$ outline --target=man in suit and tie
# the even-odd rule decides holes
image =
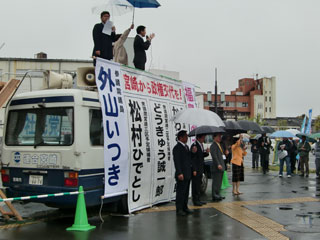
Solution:
[[[214,141],[210,147],[210,151],[212,158],[212,164],[211,168],[212,182],[212,200],[215,201],[220,201],[225,198],[220,195],[221,184],[222,185],[223,174],[225,170],[224,158],[223,150],[220,144],[221,142],[222,137],[221,133],[216,133],[213,135]]]
[[[146,35],[146,27],[144,26],[138,26],[136,30],[137,34],[134,40],[134,57],[133,61],[135,68],[142,70],[145,70],[145,64],[147,60],[146,53],[145,51],[148,50],[151,44],[151,40],[155,37],[155,34],[153,33],[149,36]],[[144,41],[144,37],[146,37],[146,41]]]
[[[201,134],[196,136],[196,141],[192,144],[191,149],[191,156],[193,169],[196,171],[196,175],[192,177],[192,194],[193,204],[196,206],[201,206],[205,204],[204,202],[201,202],[200,197],[201,184],[202,180],[202,176],[204,172],[204,158],[208,156],[209,154],[209,149],[205,150],[203,144],[205,140],[205,134]]]
[[[100,14],[101,19],[101,23],[98,23],[94,26],[92,34],[93,34],[94,47],[92,57],[93,55],[94,61],[94,67],[96,64],[96,59],[94,58],[98,57],[109,60],[113,59],[113,51],[112,44],[115,40],[116,35],[115,32],[115,28],[113,25],[112,28],[111,35],[104,33],[104,28],[105,24],[109,21],[110,16],[110,12],[105,11]]]
[[[188,138],[187,131],[182,130],[177,133],[177,139],[178,141],[176,145],[173,149],[173,157],[176,173],[175,171],[175,176],[177,184],[176,189],[176,211],[177,215],[181,216],[185,216],[187,214],[192,212],[188,207],[189,190],[191,177],[192,174],[196,175],[196,171],[192,173],[192,167],[191,154],[187,145]]]

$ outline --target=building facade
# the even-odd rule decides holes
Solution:
[[[259,79],[247,78],[240,79],[238,83],[238,87],[229,94],[221,93],[217,95],[217,109],[219,116],[225,119],[232,119],[239,120],[237,119],[255,118],[259,116],[262,118],[276,118],[276,80],[275,76],[270,78],[263,78]],[[210,110],[215,111],[215,95],[209,91],[208,93],[204,93],[198,94],[198,101],[203,102],[204,108]]]

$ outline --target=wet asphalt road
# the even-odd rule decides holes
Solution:
[[[7,239],[65,239],[85,240],[90,239],[150,239],[154,240],[161,239],[266,239],[256,232],[237,221],[227,216],[215,209],[197,209],[193,214],[186,217],[177,217],[174,211],[146,213],[141,213],[128,216],[114,215],[103,212],[104,223],[101,222],[98,216],[98,209],[89,210],[89,220],[91,224],[97,226],[97,229],[86,233],[78,233],[65,231],[73,222],[73,211],[58,211],[40,204],[31,203],[25,204],[15,203],[18,210],[25,218],[42,219],[39,223],[6,230],[0,229],[0,240]],[[251,169],[251,153],[248,153],[245,162],[246,169],[245,182],[241,184],[241,191],[245,193],[239,197],[232,197],[230,188],[221,192],[226,198],[223,202],[242,201],[249,201],[265,199],[273,199],[307,197],[313,197],[320,198],[320,181],[316,180],[313,173],[309,178],[302,178],[296,175],[289,179],[285,177],[280,180],[277,176],[277,172],[271,172],[266,175],[261,174],[259,170]],[[247,206],[247,208],[259,214],[275,221],[285,226],[288,231],[283,234],[293,239],[320,239],[320,202],[310,203],[280,204],[270,205]],[[210,202],[211,188],[210,183],[203,198]],[[313,168],[314,157],[310,154],[310,168]],[[163,206],[171,206],[175,203],[168,203]],[[272,162],[272,155],[269,160]]]
[[[40,223],[4,230],[0,229],[0,239],[56,239],[62,240],[67,239],[83,240],[92,239],[149,239],[153,240],[162,239],[266,239],[256,232],[237,221],[212,208],[195,210],[193,214],[186,217],[177,217],[174,211],[170,211],[146,213],[140,213],[129,216],[117,216],[104,212],[103,217],[105,222],[101,223],[98,214],[98,209],[90,211],[89,222],[98,228],[88,233],[71,233],[64,230],[73,224],[72,212],[64,212],[61,216],[61,212],[35,204],[31,203],[18,206],[24,209],[23,215],[28,216],[32,211],[33,215],[45,217]],[[263,175],[259,171],[248,168],[245,174],[245,182],[241,185],[240,190],[245,193],[238,197],[232,196],[230,188],[221,192],[227,198],[222,202],[245,201],[251,201],[265,199],[276,199],[306,197],[317,197],[320,201],[320,181],[315,179],[315,175],[311,174],[310,178],[302,178],[296,175],[291,178],[278,178],[277,173],[273,172]],[[312,202],[308,203],[280,204],[267,205],[245,206],[250,210],[284,225],[287,232],[281,233],[293,239],[319,239],[320,233],[320,202]],[[211,190],[209,184],[206,195],[202,198],[210,201]],[[175,203],[169,203],[161,206],[171,206]]]

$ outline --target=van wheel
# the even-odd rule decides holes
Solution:
[[[204,173],[203,173],[201,181],[201,188],[200,190],[201,194],[204,194],[206,191],[208,183],[208,178],[206,174]]]
[[[129,213],[128,206],[128,202],[127,197],[128,199],[128,195],[124,195],[126,196],[122,196],[120,200],[119,199],[117,207],[118,213],[124,214],[128,214]]]

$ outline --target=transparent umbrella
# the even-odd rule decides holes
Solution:
[[[99,14],[103,11],[109,11],[111,15],[111,17],[116,16],[120,16],[133,11],[134,9],[134,7],[128,1],[124,0],[109,0],[109,1],[103,4],[96,6],[91,9],[92,10],[92,14]]]
[[[211,111],[203,109],[197,108],[189,108],[178,112],[175,116],[171,118],[171,121],[178,123],[182,123],[194,125],[199,126],[206,125],[218,127],[225,127],[225,125],[219,116],[215,113]]]

